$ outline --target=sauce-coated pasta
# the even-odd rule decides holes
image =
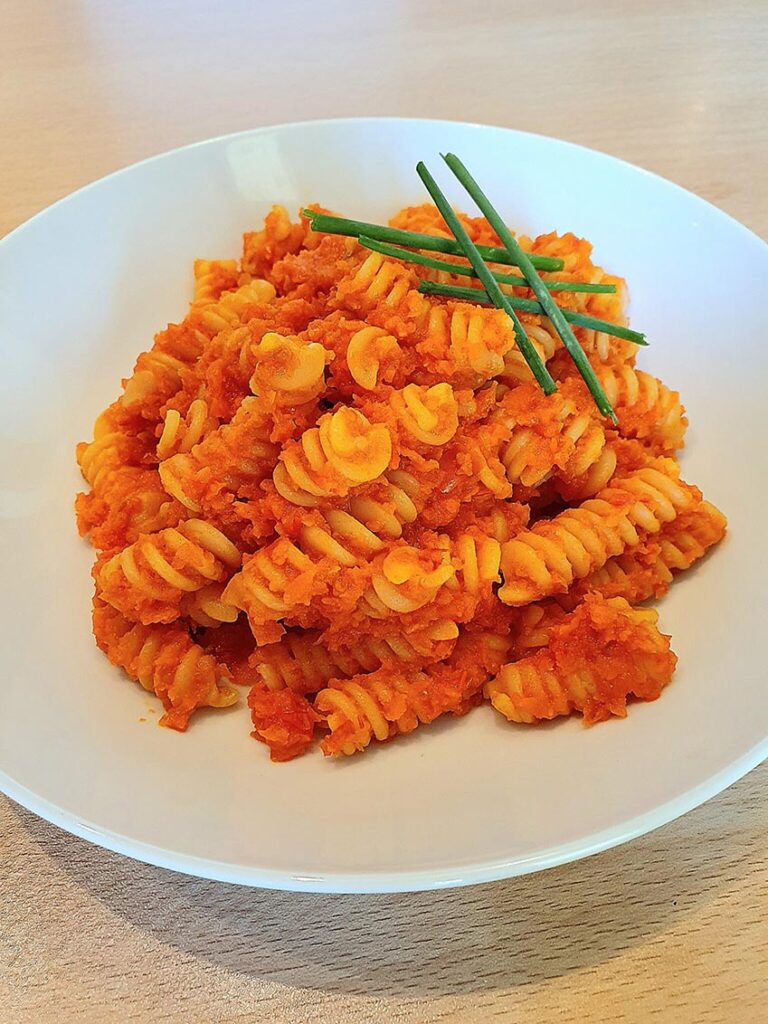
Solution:
[[[487,702],[510,722],[527,724],[579,712],[587,723],[625,714],[630,699],[654,700],[671,679],[676,660],[652,610],[636,605],[664,594],[675,579],[724,537],[726,518],[681,476],[677,458],[688,424],[679,393],[635,365],[636,347],[600,331],[576,327],[574,331],[617,415],[616,426],[601,417],[552,324],[542,316],[520,314],[531,343],[559,386],[545,397],[516,346],[513,324],[504,312],[479,304],[427,295],[418,289],[422,279],[468,287],[467,277],[404,262],[361,247],[355,239],[313,232],[307,220],[274,206],[261,229],[245,234],[242,259],[196,259],[192,302],[184,320],[160,331],[76,455],[89,490],[76,499],[78,527],[97,549],[93,627],[97,642],[110,660],[164,703],[163,724],[182,731],[198,709],[230,707],[246,685],[254,737],[269,746],[274,761],[288,760],[317,743],[327,755],[348,755]],[[573,312],[626,325],[624,282],[593,263],[591,244],[568,233],[518,238],[525,251],[563,259],[563,269],[542,279],[615,286],[602,292],[557,290],[557,303]],[[450,237],[434,206],[404,208],[391,220],[394,227]],[[459,215],[476,244],[500,245],[486,221]]]

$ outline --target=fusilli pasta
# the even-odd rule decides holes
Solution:
[[[229,672],[191,640],[187,631],[177,625],[144,625],[127,620],[120,613],[97,599],[94,605],[93,622],[96,641],[112,663],[121,668],[144,688],[159,697],[166,711],[160,723],[181,731],[186,729],[191,715],[200,707],[225,708],[237,702],[238,694],[229,684],[231,680]]]
[[[132,620],[144,623],[170,622],[179,617],[182,598],[239,569],[242,557],[239,549],[211,524],[199,519],[190,519],[178,525],[153,534],[143,534],[133,543],[99,565],[95,575],[101,598]]]
[[[485,685],[484,692],[496,710],[511,722],[531,723],[580,711],[587,723],[601,721],[613,715],[625,716],[628,696],[649,700],[656,699],[673,674],[677,658],[669,649],[669,638],[660,633],[656,626],[658,615],[654,610],[633,608],[622,598],[603,599],[599,594],[590,595],[562,622],[550,628],[546,646],[516,662],[505,665],[496,676]]]
[[[530,723],[579,712],[587,723],[626,713],[627,700],[657,698],[676,665],[653,611],[632,606],[662,593],[725,534],[725,517],[681,476],[674,454],[683,444],[687,421],[679,394],[635,365],[636,346],[606,333],[576,326],[575,334],[617,413],[617,424],[601,417],[550,319],[521,312],[526,335],[557,383],[555,394],[544,396],[517,346],[513,322],[504,312],[480,303],[441,298],[418,290],[424,279],[471,285],[450,268],[462,257],[447,255],[448,268],[432,269],[373,252],[354,239],[315,231],[303,213],[294,223],[284,208],[274,205],[260,230],[245,233],[241,260],[196,260],[193,299],[183,320],[160,331],[76,455],[88,490],[75,499],[78,527],[97,549],[93,633],[109,659],[164,703],[164,724],[183,730],[197,707],[228,707],[246,685],[254,735],[278,762],[300,755],[318,739],[326,755],[347,755],[412,731],[444,714],[463,715],[485,699],[512,722]],[[590,243],[569,233],[518,238],[525,252],[561,259],[562,270],[541,273],[544,281],[613,285],[608,291],[553,291],[563,309],[626,325],[624,282],[595,264]],[[393,219],[392,226],[452,238],[434,206],[405,207]],[[498,247],[501,242],[485,219],[457,215],[476,244]],[[531,289],[504,284],[509,293],[529,298]]]

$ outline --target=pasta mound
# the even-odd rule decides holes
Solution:
[[[678,393],[636,365],[634,345],[593,329],[574,330],[618,416],[615,426],[602,419],[551,323],[541,315],[521,314],[530,341],[559,385],[555,395],[544,396],[517,349],[512,322],[497,309],[420,293],[421,279],[468,285],[464,277],[386,258],[351,239],[317,233],[276,205],[260,230],[245,234],[241,260],[195,260],[194,295],[185,319],[160,331],[76,455],[89,491],[76,497],[77,526],[96,548],[93,632],[106,657],[164,703],[163,725],[182,731],[199,708],[228,708],[245,685],[255,738],[269,747],[273,761],[294,759],[318,741],[325,755],[350,755],[448,715],[460,716],[485,702],[511,722],[524,724],[579,713],[587,724],[626,714],[628,701],[657,699],[677,663],[653,611],[637,605],[665,594],[674,579],[724,537],[726,518],[681,476],[677,458],[688,422]],[[557,291],[559,305],[624,325],[625,283],[593,263],[590,243],[571,234],[518,238],[529,253],[562,258],[564,267],[544,280],[613,284],[614,293]],[[390,221],[395,227],[450,237],[434,206],[404,208]],[[484,219],[458,215],[475,243],[496,246],[500,241]]]

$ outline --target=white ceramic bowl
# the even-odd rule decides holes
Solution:
[[[762,637],[766,622],[766,305],[768,246],[724,214],[674,185],[607,156],[551,139],[481,125],[364,118],[269,127],[176,150],[98,181],[33,218],[0,243],[1,445],[0,537],[5,578],[1,620],[4,667],[0,699],[0,785],[9,796],[73,833],[134,857],[190,873],[247,884],[321,891],[391,891],[463,884],[528,872],[596,852],[656,827],[706,800],[752,768],[768,753],[768,707]],[[278,767],[250,737],[246,707],[199,716],[185,736],[156,727],[149,696],[111,667],[95,647],[90,631],[91,551],[75,531],[71,503],[81,485],[72,454],[156,330],[184,315],[194,257],[236,257],[242,231],[257,225],[273,201],[293,209],[312,201],[373,221],[426,198],[413,167],[424,158],[458,205],[467,205],[437,156],[448,149],[461,154],[511,224],[530,233],[571,230],[594,241],[597,261],[630,281],[632,319],[651,339],[640,363],[682,391],[692,420],[683,471],[729,514],[730,534],[714,555],[680,581],[663,603],[661,621],[681,659],[676,677],[659,702],[633,706],[628,718],[585,730],[577,719],[535,729],[510,727],[487,707],[339,763],[311,755]]]

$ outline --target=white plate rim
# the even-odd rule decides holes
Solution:
[[[588,842],[577,840],[528,857],[494,860],[457,869],[436,868],[405,872],[353,872],[306,875],[266,869],[244,869],[229,862],[191,856],[139,841],[99,826],[63,810],[20,785],[0,769],[0,791],[34,814],[72,834],[111,851],[151,865],[206,879],[247,886],[299,892],[368,894],[410,892],[461,887],[525,875],[584,859],[649,833],[673,821],[721,793],[768,758],[768,737],[726,768],[675,799],[590,837]]]
[[[203,878],[235,884],[301,892],[372,894],[419,891],[464,886],[524,875],[582,859],[637,838],[667,824],[718,795],[768,758],[768,735],[740,757],[675,798],[598,833],[527,856],[476,862],[459,867],[422,869],[417,871],[358,872],[329,872],[307,875],[272,869],[246,868],[232,863],[180,853],[107,830],[38,796],[0,769],[0,791],[21,806],[67,832],[109,850],[152,865]],[[35,221],[86,192],[99,189],[113,179],[142,167],[191,150],[282,129],[298,130],[308,126],[332,126],[350,124],[444,124],[480,130],[490,129],[523,137],[543,139],[577,151],[599,154],[601,159],[644,175],[685,196],[740,232],[751,243],[768,250],[768,244],[744,224],[695,193],[661,175],[597,149],[552,136],[492,124],[445,119],[391,116],[321,118],[269,124],[192,142],[142,159],[90,182],[45,207],[0,238],[0,248],[25,231]]]

